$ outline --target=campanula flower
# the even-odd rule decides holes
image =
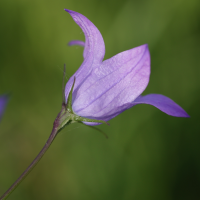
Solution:
[[[5,107],[7,103],[8,98],[7,97],[6,95],[2,95],[1,97],[0,95],[0,121],[1,119],[1,118],[5,109]]]
[[[92,119],[108,121],[126,110],[138,104],[149,104],[154,106],[169,115],[177,117],[190,117],[182,108],[169,98],[160,94],[150,94],[142,97],[141,94],[145,89],[149,83],[150,71],[150,54],[147,44],[122,52],[109,59],[103,61],[105,50],[104,41],[101,34],[95,25],[91,21],[81,14],[70,10],[65,9],[72,17],[74,21],[78,24],[84,33],[85,37],[85,43],[77,40],[69,42],[69,45],[79,45],[84,46],[84,50],[83,54],[84,60],[81,66],[69,80],[65,88],[65,97],[67,102],[69,93],[72,87],[74,76],[76,79],[72,95],[72,107],[73,111],[76,115]],[[89,125],[96,125],[99,123],[89,122],[83,122]]]

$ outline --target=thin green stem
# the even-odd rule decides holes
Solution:
[[[58,124],[59,114],[54,123],[53,129],[46,143],[42,149],[33,161],[28,167],[14,183],[3,195],[3,196],[0,197],[0,200],[4,200],[7,199],[7,198],[16,188],[22,181],[30,172],[36,165],[40,160],[44,154],[50,146],[53,141],[55,138],[58,132],[57,126],[58,128]]]
[[[28,167],[14,183],[0,198],[0,200],[5,200],[16,188],[22,181],[30,172],[36,165],[50,146],[53,141],[58,133],[60,131],[67,125],[71,123],[78,122],[82,123],[85,122],[91,122],[104,123],[110,125],[106,122],[101,120],[90,119],[78,116],[73,112],[72,105],[72,96],[73,90],[75,83],[75,76],[74,79],[73,84],[68,96],[67,103],[65,103],[65,98],[64,81],[66,68],[64,65],[63,84],[63,95],[61,112],[59,113],[54,122],[53,129],[46,143],[42,149],[33,161]],[[107,135],[103,132],[97,128],[93,127],[90,127],[101,132],[107,137]]]

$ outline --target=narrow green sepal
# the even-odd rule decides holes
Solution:
[[[102,120],[98,120],[86,118],[83,117],[77,116],[76,120],[80,121],[89,122],[102,123],[107,125],[111,125],[107,122]]]
[[[76,78],[74,76],[74,79],[73,84],[68,96],[66,107],[68,111],[73,113],[72,106],[72,94],[75,83]]]
[[[70,91],[68,96],[66,104],[64,98],[65,98],[64,83],[65,71],[66,66],[64,64],[63,86],[63,99],[61,112],[59,114],[57,124],[58,122],[58,131],[60,132],[65,126],[70,124],[71,123],[77,123],[75,122],[81,123],[87,126],[87,125],[82,122],[89,122],[100,123],[110,125],[105,121],[101,120],[91,119],[79,116],[74,113],[72,107],[72,95],[76,79],[75,77]],[[108,137],[104,132],[97,128],[92,126],[88,126],[94,129],[99,131],[100,132],[105,135],[106,138],[108,138]]]
[[[58,125],[59,123],[58,128],[58,132],[60,132],[64,127],[72,122],[72,118],[70,114],[71,113],[66,112],[61,116],[59,118]]]
[[[108,135],[104,132],[98,128],[97,128],[93,126],[89,126],[83,123],[84,122],[78,122],[80,123],[95,130],[99,131],[101,133],[108,139]]]

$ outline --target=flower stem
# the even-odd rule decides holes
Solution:
[[[30,172],[36,165],[40,160],[44,154],[50,146],[53,141],[55,138],[59,130],[58,129],[58,125],[59,125],[58,121],[60,116],[60,114],[59,114],[56,119],[54,123],[53,129],[46,143],[42,149],[33,161],[28,167],[21,175],[13,184],[0,198],[0,200],[5,200],[16,188],[22,181]]]

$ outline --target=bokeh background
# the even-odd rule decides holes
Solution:
[[[151,55],[151,75],[150,82],[144,94],[153,93],[159,93],[170,97],[187,111],[191,118],[177,118],[166,115],[151,105],[138,105],[126,111],[110,121],[110,126],[102,125],[98,126],[109,135],[109,140],[98,132],[87,127],[75,124],[65,128],[59,135],[38,165],[11,195],[9,200],[53,200],[57,199],[64,200],[151,200],[193,200],[200,199],[200,133],[199,129],[200,95],[200,0],[194,0],[107,0],[96,1],[91,0],[0,0],[0,94],[10,93],[10,98],[7,108],[0,125],[0,196],[4,193],[30,163],[44,145],[51,131],[54,120],[61,108],[62,94],[62,82],[63,64],[66,63],[67,69],[66,81],[76,71],[83,61],[82,55],[83,47],[68,47],[67,43],[74,39],[84,39],[84,35],[81,30],[64,9],[65,8],[77,11],[89,18],[98,28],[102,34],[106,45],[105,60],[120,52],[143,44],[148,42]]]

